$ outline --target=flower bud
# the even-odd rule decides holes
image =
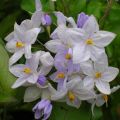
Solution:
[[[51,18],[48,14],[44,14],[42,21],[42,24],[46,26],[50,26],[52,22]]]

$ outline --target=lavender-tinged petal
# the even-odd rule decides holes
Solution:
[[[44,14],[42,20],[42,24],[46,26],[50,26],[52,23],[51,17],[47,14]]]
[[[49,118],[52,111],[52,105],[50,103],[44,110],[44,116],[43,120],[47,120]]]
[[[37,83],[43,86],[45,85],[47,80],[45,76],[44,75],[40,75],[37,81]]]
[[[78,28],[82,28],[86,21],[88,20],[89,16],[82,12],[82,13],[78,15],[78,17],[77,24]]]
[[[35,113],[35,119],[39,119],[43,116],[42,115],[40,110],[36,110]]]

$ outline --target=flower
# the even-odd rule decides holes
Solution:
[[[105,31],[101,31],[99,30],[99,26],[94,16],[92,16],[94,15],[90,16],[83,26],[81,31],[81,28],[80,30],[76,30],[76,35],[74,30],[73,32],[75,33],[71,34],[71,31],[67,31],[69,32],[65,33],[71,35],[71,38],[74,38],[73,45],[74,43],[73,50],[73,63],[78,63],[86,61],[90,59],[90,58],[94,61],[99,58],[99,56],[103,53],[105,53],[104,47],[105,47],[110,44],[115,37],[116,35],[113,33]]]
[[[84,81],[90,83],[94,86],[95,83],[95,85],[100,92],[104,94],[108,94],[107,95],[111,93],[109,82],[110,82],[115,79],[119,72],[118,68],[110,67],[108,65],[107,56],[105,54],[101,54],[103,55],[98,60],[94,62],[94,64],[90,62],[87,63],[89,64],[85,64],[81,66],[81,70],[82,69],[84,74],[87,75],[84,79]]]
[[[78,17],[77,22],[77,26],[78,28],[82,28],[87,20],[88,20],[89,16],[87,15],[83,12],[79,14]]]
[[[13,84],[12,88],[16,88],[22,86],[26,84],[35,84],[40,76],[40,75],[44,75],[48,74],[52,67],[53,63],[53,59],[52,56],[47,52],[39,51],[34,54],[31,55],[33,56],[29,59],[27,59],[25,64],[21,64],[15,65],[11,67],[10,68],[10,72],[17,77],[18,77],[17,81]],[[40,64],[41,62],[41,66]]]
[[[35,105],[33,109],[33,111],[35,114],[35,119],[39,119],[43,117],[43,119],[41,120],[47,120],[50,116],[52,110],[52,106],[51,101],[46,99],[43,99]]]
[[[102,94],[97,94],[95,99],[88,100],[88,102],[92,104],[91,110],[92,108],[92,113],[94,116],[94,111],[93,113],[95,105],[99,107],[103,105],[105,102],[107,104],[109,97],[108,99],[108,95]],[[113,93],[117,91],[119,88],[120,90],[120,86],[118,86],[120,85],[116,86],[111,89],[111,93]]]
[[[64,101],[62,102],[66,101],[68,105],[73,106],[77,108],[79,108],[81,103],[81,100],[87,100],[95,97],[95,93],[94,92],[90,86],[89,87],[87,90],[87,86],[83,86],[83,81],[82,83],[81,79],[79,75],[77,75],[75,76],[70,79],[73,79],[68,82],[65,82],[68,80],[65,80],[62,88],[60,88],[62,89],[55,92],[57,93],[54,93],[51,97],[52,100]]]
[[[40,28],[34,28],[27,31],[23,31],[25,30],[21,27],[16,23],[15,22],[14,30],[14,38],[12,34],[11,36],[10,34],[7,44],[6,43],[6,48],[9,52],[14,53],[12,57],[10,58],[9,63],[10,66],[14,64],[16,62],[25,54],[25,58],[29,59],[30,57],[31,59],[31,45],[34,44],[40,31]],[[13,37],[12,39],[9,38]]]

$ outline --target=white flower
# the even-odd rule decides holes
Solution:
[[[108,64],[107,57],[104,53],[98,60],[94,62],[94,64],[91,62],[89,62],[83,65],[82,63],[81,67],[82,69],[84,74],[87,75],[84,79],[85,82],[93,85],[94,87],[94,83],[95,85],[100,92],[104,94],[110,94],[111,92],[109,82],[110,82],[115,79],[116,76],[118,75],[119,71],[117,68],[112,67],[108,67]]]
[[[68,82],[67,83],[65,79],[64,84],[62,88],[61,89],[61,90],[56,91],[56,93],[50,97],[52,98],[50,99],[55,100],[62,101],[62,102],[66,101],[68,105],[73,106],[77,108],[79,108],[81,103],[81,100],[87,100],[95,97],[95,94],[93,90],[88,88],[85,87],[87,86],[83,86],[83,84],[80,78],[80,77],[77,76],[75,77],[70,81]]]
[[[10,58],[9,63],[10,66],[14,64],[16,62],[25,54],[25,58],[29,59],[31,56],[31,45],[34,44],[40,31],[40,28],[34,28],[27,31],[25,31],[16,23],[15,22],[14,31],[14,38],[12,34],[7,38],[10,38],[6,40],[8,40],[8,43],[6,44],[6,48],[9,52],[14,53],[12,57]],[[12,39],[10,39],[11,38],[12,36]]]
[[[37,84],[34,85],[27,88],[25,92],[24,98],[24,102],[32,102],[40,98],[43,99],[49,99],[50,100],[52,95],[55,93],[55,90],[50,83],[47,83],[46,86],[42,87]]]
[[[95,99],[88,100],[88,102],[92,104],[91,110],[92,108],[92,113],[94,116],[94,111],[93,113],[95,105],[99,107],[106,103],[107,104],[109,97],[108,95],[102,94],[97,94]],[[113,93],[117,91],[119,88],[120,90],[120,85],[119,85],[117,86],[116,86],[111,89],[111,93]]]
[[[33,56],[29,59],[27,59],[25,64],[21,64],[15,65],[11,67],[10,68],[10,72],[17,77],[18,77],[17,81],[13,84],[12,88],[16,88],[24,85],[35,84],[37,82],[39,75],[44,75],[48,74],[52,67],[53,64],[53,60],[52,56],[47,52],[39,51],[34,54],[31,55]]]
[[[78,31],[78,35],[76,32],[76,38],[72,36],[75,36],[75,34],[71,34],[71,37],[75,38],[74,39],[73,56],[73,62],[75,63],[79,63],[85,61],[87,61],[90,57],[93,61],[97,59],[98,59],[101,54],[105,52],[104,47],[105,47],[110,44],[115,37],[116,36],[115,34],[110,32],[104,31],[99,30],[99,26],[94,16],[90,16],[89,18],[84,25],[82,29],[82,33],[79,29]]]

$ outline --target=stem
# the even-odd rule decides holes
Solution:
[[[63,5],[65,15],[66,14],[67,16],[68,12],[67,7],[64,0],[61,0]]]
[[[102,28],[105,20],[108,16],[110,12],[112,6],[113,0],[108,0],[108,4],[105,10],[104,14],[100,20],[99,19],[99,23],[101,27]]]

